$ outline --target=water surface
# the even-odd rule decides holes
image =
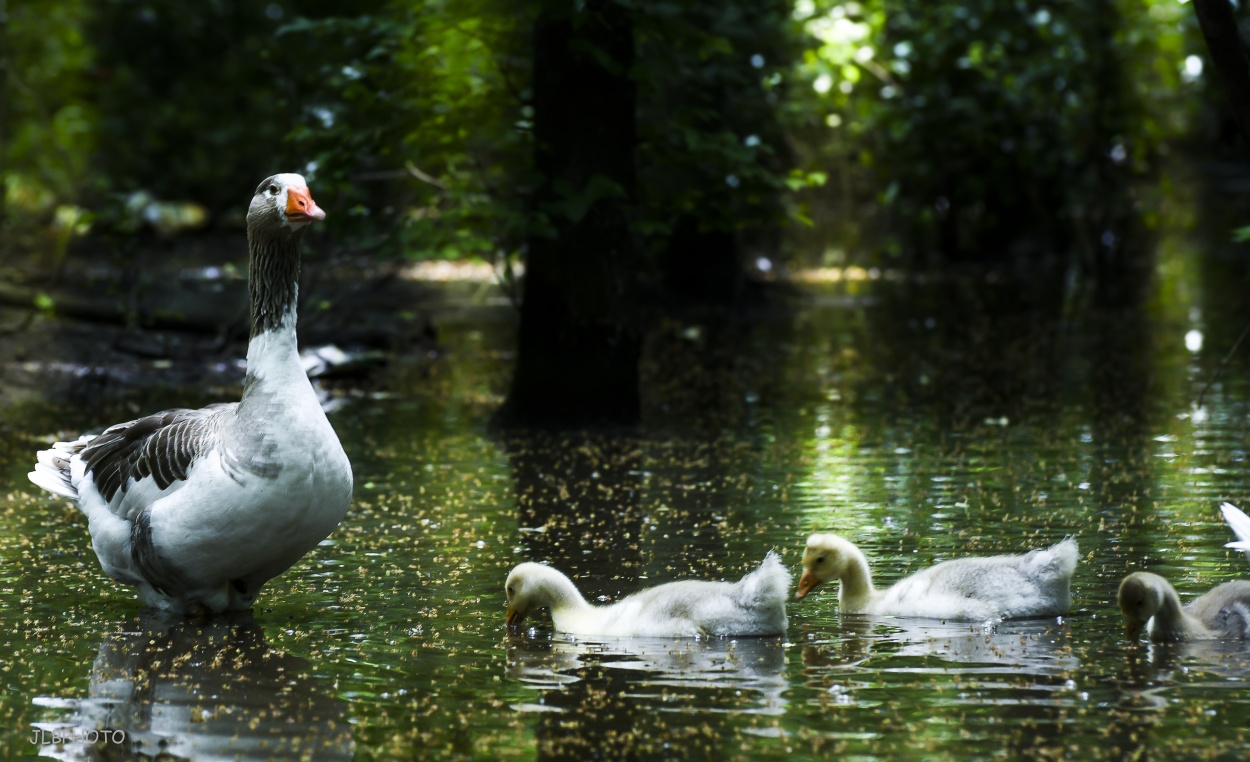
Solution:
[[[1154,267],[1109,287],[1083,286],[1048,270],[923,279],[894,273],[803,288],[778,304],[726,324],[674,319],[648,339],[643,426],[632,432],[495,432],[487,425],[507,386],[515,328],[507,307],[479,303],[439,314],[441,352],[397,358],[378,378],[331,387],[332,419],[356,468],[356,500],[341,529],[296,568],[268,586],[251,617],[165,622],[142,613],[133,594],[102,576],[78,511],[25,482],[34,451],[49,441],[170,406],[229,399],[237,390],[229,373],[202,385],[135,384],[70,373],[40,392],[6,396],[0,452],[0,725],[11,756],[217,758],[750,759],[1244,758],[1250,751],[1250,672],[1245,651],[1229,645],[1133,646],[1125,641],[1114,602],[1117,583],[1130,570],[1149,569],[1172,579],[1184,599],[1248,571],[1217,511],[1220,500],[1249,505],[1250,352],[1237,355],[1198,408],[1193,403],[1249,317],[1240,292],[1246,267],[1237,261],[1167,252]],[[995,624],[840,616],[833,584],[793,606],[786,638],[726,640],[575,639],[554,635],[544,615],[518,635],[504,631],[503,578],[520,560],[548,561],[571,573],[589,599],[609,600],[670,578],[737,578],[775,548],[796,571],[805,536],[816,529],[849,535],[869,554],[879,585],[946,558],[1032,549],[1073,534],[1082,547],[1070,616]],[[80,739],[98,728],[125,729],[132,747],[105,750]],[[61,745],[32,745],[37,732],[70,737]],[[144,365],[138,376],[159,382],[162,368]]]

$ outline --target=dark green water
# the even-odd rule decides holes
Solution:
[[[1250,316],[1242,298],[1245,264],[1172,252],[1163,244],[1158,266],[1098,290],[1047,272],[945,279],[893,277],[806,287],[787,302],[726,327],[676,321],[650,338],[644,380],[645,424],[630,434],[495,434],[486,426],[507,385],[514,334],[506,307],[475,307],[438,315],[445,350],[438,357],[401,359],[367,389],[339,388],[332,418],[356,469],[357,497],[345,523],[324,546],[267,588],[250,618],[172,623],[143,619],[133,594],[102,576],[77,510],[38,492],[24,479],[36,449],[49,440],[167,406],[229,399],[235,388],[89,388],[67,401],[20,394],[0,414],[0,736],[12,757],[125,758],[119,750],[32,744],[35,730],[125,728],[137,754],[167,758],[788,759],[1245,759],[1250,753],[1250,657],[1237,646],[1134,647],[1125,641],[1113,597],[1124,573],[1147,568],[1170,578],[1185,599],[1248,571],[1216,509],[1222,499],[1250,507],[1250,351],[1241,351],[1198,409],[1193,401]],[[504,631],[503,579],[522,560],[546,560],[569,572],[588,596],[613,598],[669,578],[737,578],[775,547],[796,570],[806,535],[816,529],[849,534],[869,553],[879,585],[946,558],[1035,548],[1073,534],[1082,546],[1071,614],[1061,619],[977,625],[839,616],[832,584],[790,608],[791,628],[784,640],[576,642],[553,634],[542,615],[523,636]]]

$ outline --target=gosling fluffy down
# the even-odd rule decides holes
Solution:
[[[574,635],[680,637],[707,636],[763,636],[784,634],[787,626],[785,607],[791,576],[776,553],[770,552],[759,567],[736,582],[680,581],[664,584],[635,593],[613,604],[598,607],[588,603],[571,580],[556,569],[537,563],[522,563],[513,569],[506,579],[507,624],[518,625],[532,611],[548,607],[556,630]]]
[[[810,536],[803,558],[804,571],[795,597],[801,600],[815,587],[830,579],[840,581],[839,601],[842,613],[919,617],[966,621],[1051,616],[1067,613],[1070,607],[1070,581],[1080,555],[1076,541],[1069,537],[1051,547],[1023,554],[949,560],[912,575],[883,590],[875,589],[866,557],[853,543],[835,534],[817,534]]]

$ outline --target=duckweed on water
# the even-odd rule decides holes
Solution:
[[[132,592],[102,577],[79,513],[24,482],[33,452],[60,431],[95,427],[147,408],[149,392],[116,393],[92,409],[60,410],[32,401],[5,408],[0,441],[0,676],[6,688],[0,707],[7,746],[21,754],[86,755],[85,746],[35,748],[31,731],[125,727],[138,753],[186,756],[212,753],[258,759],[560,758],[807,759],[850,758],[1227,759],[1250,754],[1250,656],[1229,645],[1130,645],[1123,640],[1114,592],[1126,572],[1145,568],[1173,579],[1184,598],[1246,571],[1244,556],[1226,550],[1219,501],[1250,502],[1244,444],[1250,437],[1250,383],[1236,371],[1215,388],[1200,420],[1189,403],[1223,352],[1195,356],[1182,346],[1188,312],[1180,307],[1046,314],[952,309],[949,283],[883,280],[872,285],[874,300],[812,297],[730,329],[674,325],[649,343],[643,425],[636,432],[493,432],[487,423],[507,387],[513,329],[492,312],[462,311],[439,332],[446,349],[435,359],[399,359],[376,383],[387,394],[344,393],[332,417],[356,469],[357,493],[347,519],[325,544],[266,589],[250,618],[165,623],[140,614]],[[808,533],[837,530],[868,552],[880,586],[944,559],[1028,550],[1074,534],[1083,549],[1068,617],[991,624],[841,617],[832,585],[791,606],[786,639],[594,641],[555,636],[542,616],[523,634],[505,632],[502,582],[519,560],[547,561],[570,573],[590,599],[605,602],[674,578],[732,579],[753,568],[771,547],[794,567]],[[1241,297],[1231,292],[1208,295],[1208,347],[1229,346],[1240,326],[1216,324],[1217,306]],[[209,403],[213,390],[174,390],[157,395],[172,405]],[[1109,345],[1100,338],[1107,325],[1142,339]],[[913,329],[933,315],[956,324],[926,332]]]

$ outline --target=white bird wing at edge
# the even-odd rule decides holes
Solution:
[[[1220,507],[1222,513],[1231,530],[1238,537],[1238,541],[1226,543],[1226,547],[1244,550],[1250,559],[1250,516],[1228,502],[1223,502]]]

